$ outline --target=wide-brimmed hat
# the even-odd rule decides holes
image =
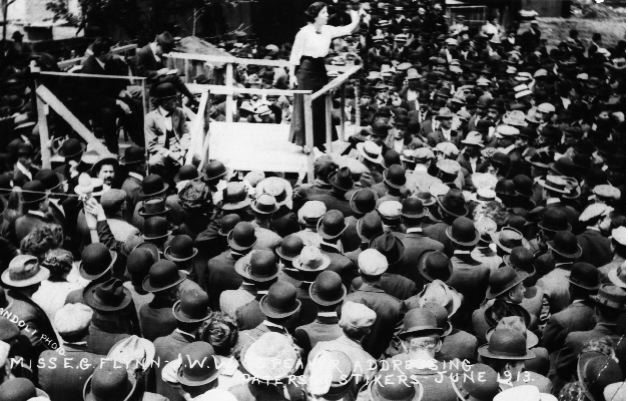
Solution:
[[[504,265],[495,270],[492,271],[489,278],[489,288],[486,295],[486,299],[493,299],[508,292],[508,291],[524,281],[529,275],[523,272],[518,272],[512,267],[508,265]]]
[[[292,186],[289,181],[283,178],[274,176],[265,178],[255,186],[256,192],[257,195],[266,194],[273,196],[279,206],[285,205],[289,208],[292,208],[292,195],[293,191]]]
[[[143,232],[141,238],[145,241],[157,240],[161,239],[166,238],[172,233],[169,223],[167,219],[161,216],[149,216],[144,221],[144,227]]]
[[[487,401],[492,400],[500,391],[497,372],[489,366],[481,363],[477,363],[467,367],[466,373],[470,379],[451,380],[450,382],[459,399],[465,401]],[[477,379],[481,377],[481,381]]]
[[[347,192],[354,188],[354,183],[350,169],[347,167],[341,167],[336,171],[331,173],[328,177],[328,181],[331,186],[343,192]]]
[[[206,342],[202,341],[197,341],[185,345],[181,350],[182,361],[177,371],[177,381],[184,386],[193,387],[203,386],[216,380],[219,378],[220,372],[215,356],[215,352],[212,346]]]
[[[444,119],[453,119],[454,115],[448,107],[443,107],[439,109],[438,113],[435,117],[435,119],[439,120]]]
[[[416,307],[422,307],[428,303],[435,303],[445,308],[450,319],[459,309],[462,304],[463,296],[440,279],[436,279],[424,286],[421,292],[407,300],[404,303],[409,310]]]
[[[552,240],[547,243],[548,248],[553,252],[565,258],[570,259],[578,259],[582,254],[582,248],[578,243],[577,238],[574,234],[569,231],[558,231],[554,236]]]
[[[608,273],[608,278],[611,283],[621,288],[626,289],[626,265],[624,261],[622,264],[616,267],[610,269]]]
[[[564,211],[556,207],[548,207],[543,213],[541,220],[538,224],[538,227],[546,231],[554,232],[563,231],[571,231],[571,225],[568,221],[567,217]]]
[[[41,181],[37,180],[33,180],[24,184],[22,188],[22,197],[23,203],[27,204],[31,204],[40,202],[46,199],[47,195],[46,193],[46,189]]]
[[[211,315],[211,310],[209,307],[209,298],[206,292],[199,289],[194,289],[187,291],[183,291],[180,296],[180,299],[175,302],[172,308],[172,312],[177,321],[185,323],[197,323],[207,320]]]
[[[190,236],[186,235],[178,235],[173,237],[168,246],[165,248],[164,253],[165,258],[174,262],[185,262],[190,260],[194,258],[198,253],[198,249],[194,245],[194,241]]]
[[[275,250],[276,254],[281,258],[288,261],[292,262],[295,258],[299,256],[304,246],[304,243],[300,236],[295,234],[291,234],[283,238],[281,244]]]
[[[373,190],[369,188],[361,188],[352,193],[349,201],[349,205],[351,209],[355,214],[360,215],[364,215],[375,209],[377,203],[378,197],[377,193]]]
[[[74,158],[80,155],[85,151],[86,147],[84,143],[79,140],[75,138],[69,138],[63,142],[61,146],[58,151],[59,155],[65,158]]]
[[[156,36],[155,41],[158,44],[162,47],[164,53],[168,53],[169,52],[174,48],[176,43],[175,39],[171,34],[170,32],[166,31],[164,31]]]
[[[268,293],[259,300],[260,309],[264,315],[275,319],[279,319],[291,316],[297,313],[301,308],[301,301],[297,299],[297,289],[290,283],[282,281],[278,281],[269,287]]]
[[[404,199],[402,203],[401,216],[407,219],[420,219],[426,216],[426,211],[423,202],[419,198],[415,197],[409,197]]]
[[[125,149],[123,156],[120,159],[120,165],[129,166],[143,163],[146,159],[145,152],[144,148],[140,147],[136,145],[132,145]]]
[[[296,371],[300,365],[300,358],[299,353],[291,338],[287,335],[274,332],[268,332],[259,337],[256,341],[243,351],[242,362],[242,366],[249,375],[261,381],[266,381],[273,383],[286,379]]]
[[[600,276],[596,267],[589,263],[583,262],[577,262],[572,265],[568,279],[570,283],[576,286],[589,291],[598,290],[600,286]]]
[[[365,141],[367,142],[358,143],[356,147],[359,154],[365,159],[375,164],[381,165],[384,161],[382,151],[382,147],[371,141]]]
[[[385,170],[383,175],[385,184],[393,188],[398,189],[402,188],[406,183],[405,169],[401,165],[397,164],[393,164]]]
[[[104,282],[88,287],[84,290],[83,295],[86,304],[95,310],[103,312],[111,312],[123,310],[131,303],[132,299],[131,295],[128,289],[125,288],[120,280],[112,277]]]
[[[458,217],[453,222],[451,226],[447,227],[445,234],[452,242],[460,246],[473,246],[477,244],[480,238],[479,232],[475,227],[473,221],[465,217]]]
[[[177,265],[173,262],[168,260],[161,260],[154,263],[149,270],[149,274],[144,279],[142,283],[142,288],[148,292],[158,292],[166,290],[176,286],[185,280],[186,274],[178,269]]]
[[[310,297],[316,304],[324,306],[329,306],[338,304],[343,301],[347,293],[346,287],[343,285],[341,277],[338,273],[331,271],[322,271],[317,277],[308,290]]]
[[[246,222],[238,222],[235,226],[229,233],[227,239],[228,244],[231,249],[239,252],[243,252],[248,250],[252,248],[256,243],[257,239],[254,226],[250,223]]]
[[[45,189],[55,193],[63,184],[64,179],[61,175],[57,173],[50,169],[41,169],[35,174],[34,179],[40,181],[43,185]]]
[[[344,216],[341,211],[335,210],[328,210],[325,214],[318,222],[317,227],[317,231],[320,236],[325,240],[332,240],[339,237],[347,229],[347,225],[345,222]]]
[[[240,215],[233,213],[229,213],[231,214],[226,214],[222,216],[222,217],[218,222],[219,229],[218,230],[218,234],[223,237],[227,237],[229,233],[242,219]]]
[[[154,216],[162,216],[167,214],[171,209],[167,207],[164,198],[153,198],[142,201],[142,206],[138,210],[138,214],[143,217]]]
[[[439,327],[436,318],[433,313],[423,308],[415,308],[408,311],[404,316],[402,329],[398,335],[401,339],[412,335],[417,336],[423,336],[435,334],[440,336],[443,332],[443,329]]]
[[[607,307],[612,309],[621,310],[625,310],[626,300],[626,289],[613,285],[602,285],[598,291],[597,295],[592,298],[595,302],[599,304]]]
[[[478,353],[481,357],[486,358],[504,360],[527,360],[535,358],[535,355],[532,351],[528,350],[525,336],[519,332],[511,329],[500,329],[493,332],[487,345],[482,346],[478,349]]]
[[[445,195],[441,195],[436,197],[436,201],[441,211],[442,211],[452,216],[457,217],[466,216],[468,213],[468,209],[465,203],[465,199],[461,192],[457,190],[449,190]]]
[[[168,190],[169,186],[168,184],[164,182],[161,176],[154,174],[150,174],[143,179],[139,193],[140,197],[145,198],[157,197],[163,194]]]
[[[460,141],[463,145],[479,147],[480,148],[484,148],[483,138],[481,134],[479,132],[475,131],[471,131],[467,134],[466,138]]]
[[[112,361],[98,365],[93,373],[86,381],[83,388],[83,401],[129,401],[135,392],[137,381],[134,383],[130,380],[126,369],[123,364],[119,364]]]
[[[221,208],[226,211],[230,211],[239,210],[249,206],[251,202],[245,184],[242,182],[229,182],[226,187],[223,191],[223,199],[222,203]]]
[[[279,207],[274,197],[267,194],[263,194],[258,196],[252,204],[251,208],[255,213],[263,215],[270,215],[278,211]]]
[[[362,242],[369,242],[370,240],[383,233],[382,219],[377,211],[372,211],[359,218],[356,224],[356,230],[359,237]]]
[[[106,164],[112,164],[115,170],[119,165],[118,156],[110,153],[106,153],[100,155],[94,164],[91,169],[92,175],[97,176],[101,167]]]
[[[404,258],[405,247],[402,241],[396,236],[388,231],[370,240],[369,247],[378,251],[385,256],[390,266],[392,266],[400,262]]]
[[[485,338],[487,342],[491,342],[489,341],[495,330],[500,330],[504,329],[513,330],[520,333],[525,337],[526,341],[526,348],[531,349],[537,346],[539,342],[538,336],[531,331],[526,328],[526,322],[524,317],[518,316],[507,316],[500,319],[496,327],[490,328],[485,334]]]
[[[331,263],[330,257],[322,253],[319,248],[312,246],[304,246],[301,251],[298,257],[295,258],[292,262],[293,267],[304,272],[319,272],[326,269]]]
[[[3,283],[8,286],[21,288],[37,284],[49,278],[50,272],[47,268],[41,267],[36,257],[29,255],[18,255],[12,259],[7,269],[2,274],[1,278]]]
[[[78,267],[79,273],[84,279],[92,281],[101,277],[106,273],[111,271],[117,259],[117,253],[108,249],[103,243],[94,243],[86,246],[81,255],[81,260]]]
[[[529,243],[524,237],[522,233],[515,229],[511,227],[503,227],[500,231],[496,232],[491,235],[493,242],[503,251],[508,254],[510,254],[513,248],[521,246],[529,247]]]
[[[549,169],[550,165],[553,161],[553,157],[550,152],[542,151],[538,151],[530,155],[523,158],[528,163],[538,168],[543,169]]]
[[[203,179],[206,181],[212,181],[220,179],[224,177],[229,173],[226,167],[221,161],[214,159],[210,159],[207,163],[204,169],[204,175]]]
[[[440,251],[429,251],[420,256],[418,264],[418,272],[428,283],[438,279],[445,281],[449,279],[453,273],[453,266],[449,258],[446,254]]]
[[[246,279],[258,283],[263,283],[271,281],[277,278],[279,274],[276,255],[272,251],[266,250],[254,250],[236,261],[234,268],[237,274]]]

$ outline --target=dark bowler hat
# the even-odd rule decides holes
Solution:
[[[500,391],[497,372],[488,365],[478,363],[470,366],[463,376],[468,378],[459,377],[459,379],[451,382],[453,388],[460,400],[471,401],[479,401],[492,400]]]
[[[204,175],[203,179],[206,181],[212,181],[221,179],[227,175],[227,170],[224,164],[219,161],[214,159],[210,159],[204,169]]]
[[[60,188],[62,183],[57,174],[53,170],[49,169],[41,169],[35,174],[34,179],[40,181],[43,185],[46,190],[54,191]]]
[[[168,184],[164,183],[163,179],[159,175],[151,174],[144,178],[141,185],[142,187],[139,193],[141,197],[146,198],[156,197],[161,195],[165,193],[168,188]]]
[[[480,236],[478,231],[475,227],[473,221],[465,217],[457,217],[454,221],[451,226],[447,227],[446,232],[446,236],[454,243],[461,246],[473,246],[478,243]]]
[[[354,184],[351,172],[348,167],[340,167],[337,171],[333,172],[329,175],[328,180],[331,186],[343,192],[347,192],[353,188]]]
[[[567,219],[565,212],[558,208],[554,207],[548,207],[544,212],[540,222],[538,224],[539,228],[544,230],[553,232],[564,231],[571,231],[571,226]]]
[[[145,149],[136,145],[132,145],[125,149],[124,153],[120,160],[120,165],[127,166],[136,165],[145,162]]]
[[[401,165],[397,164],[393,164],[388,168],[384,172],[384,180],[385,184],[393,188],[399,189],[403,187],[406,183],[405,169]]]
[[[436,318],[433,313],[423,308],[414,308],[405,313],[402,330],[399,334],[399,338],[406,338],[411,335],[418,336],[433,335],[431,334],[441,335],[444,331],[438,326]]]
[[[172,83],[168,82],[163,82],[156,85],[153,89],[153,95],[156,99],[161,100],[169,99],[173,98],[177,96],[177,91],[175,87]]]
[[[584,391],[588,400],[597,401],[606,400],[604,393],[604,389],[609,385],[615,383],[625,381],[625,377],[619,364],[611,357],[596,351],[582,353],[578,358],[577,369],[577,375],[579,384]]]
[[[221,208],[226,211],[232,211],[242,209],[249,206],[251,202],[247,192],[247,190],[243,182],[229,182],[226,187],[223,191],[223,199]]]
[[[168,237],[172,232],[169,228],[169,224],[167,220],[163,217],[159,216],[152,216],[145,219],[144,224],[144,228],[142,236],[142,239],[146,241],[162,239]]]
[[[548,151],[538,151],[531,155],[524,158],[526,162],[538,168],[543,169],[549,169],[550,165],[553,161],[553,155]]]
[[[194,247],[194,241],[190,236],[186,235],[178,235],[173,237],[169,244],[166,248],[164,252],[164,256],[169,260],[176,262],[184,262],[188,261],[192,259],[197,255],[198,249]]]
[[[527,360],[535,358],[535,354],[531,351],[527,349],[527,345],[525,335],[519,332],[511,329],[496,329],[490,337],[488,344],[480,347],[478,350],[479,355],[484,358],[504,360]]]
[[[211,311],[209,308],[209,299],[207,293],[199,289],[193,289],[181,292],[180,299],[176,301],[172,308],[172,312],[177,321],[185,323],[197,323],[208,319],[211,315]]]
[[[179,168],[179,169],[174,179],[176,183],[177,182],[188,180],[193,180],[198,179],[199,175],[198,171],[195,166],[191,165],[184,165]]]
[[[447,192],[447,194],[438,196],[436,200],[441,211],[442,211],[452,216],[457,217],[466,216],[468,212],[464,197],[461,191],[452,189]]]
[[[438,279],[445,282],[450,278],[453,273],[453,267],[449,258],[446,254],[440,251],[431,251],[423,254],[419,259],[418,268],[419,273],[426,281],[431,282]]]
[[[268,293],[261,298],[259,302],[262,313],[268,317],[278,319],[288,317],[297,313],[301,307],[301,301],[297,299],[297,290],[295,286],[287,282],[282,281],[278,281],[269,287]]]
[[[35,387],[31,380],[24,378],[13,378],[5,380],[0,386],[0,401],[27,401],[36,397],[41,397],[45,399],[50,398],[45,392]]]
[[[101,277],[112,269],[117,259],[117,253],[108,249],[103,243],[94,243],[86,246],[83,250],[81,256],[81,260],[79,263],[79,274],[85,279],[91,281],[95,280]]]
[[[514,176],[513,180],[515,187],[515,194],[529,198],[533,196],[533,186],[534,184],[532,180],[529,176],[522,174]]]
[[[405,247],[400,239],[390,232],[384,232],[384,233],[372,239],[369,244],[369,247],[375,249],[385,256],[390,266],[394,265],[402,260],[405,251]]]
[[[252,204],[251,209],[256,213],[263,215],[269,215],[274,213],[278,211],[279,207],[276,200],[273,196],[267,194],[263,194],[258,196]]]
[[[251,223],[245,222],[240,222],[235,225],[235,227],[229,232],[228,236],[227,241],[230,248],[235,251],[242,252],[247,251],[252,248],[255,244],[257,240],[254,227]]]
[[[277,264],[278,261],[276,256],[272,251],[266,250],[254,250],[236,261],[234,268],[237,274],[244,278],[257,283],[264,283],[276,279],[279,273],[279,270]]]
[[[487,299],[493,299],[508,292],[508,291],[524,281],[528,276],[528,274],[523,272],[518,272],[512,267],[508,265],[504,265],[492,271],[489,278],[489,289],[486,296]]]
[[[174,48],[175,44],[175,40],[171,33],[167,31],[164,31],[156,36],[155,42],[161,46],[162,48],[164,53],[168,53],[169,52]]]
[[[139,215],[144,217],[166,215],[171,209],[167,207],[163,198],[153,198],[142,201],[142,206],[139,208],[138,213]]]
[[[292,234],[283,238],[280,246],[276,248],[276,252],[279,257],[285,260],[292,261],[299,255],[304,246],[303,240],[297,235]]]
[[[131,303],[131,294],[123,285],[121,280],[111,277],[107,281],[86,288],[82,294],[86,304],[95,310],[103,312],[111,312],[123,310],[125,308]]]
[[[353,212],[357,215],[361,216],[374,210],[377,202],[378,197],[377,193],[373,190],[369,188],[363,188],[355,191],[351,196],[349,202],[350,207]]]
[[[310,297],[316,304],[324,306],[329,306],[338,304],[343,301],[346,295],[347,291],[345,287],[342,283],[342,280],[338,273],[328,270],[320,273],[314,282],[309,288],[309,293]]]
[[[46,189],[41,181],[37,180],[33,180],[24,184],[22,193],[23,203],[28,204],[37,203],[42,201],[46,199]]]
[[[147,275],[149,271],[151,266],[157,261],[154,257],[151,251],[145,248],[135,248],[130,253],[127,258],[127,270],[131,276],[135,276],[143,278]]]
[[[218,234],[224,237],[227,237],[229,233],[235,226],[237,224],[241,221],[241,217],[238,214],[232,213],[224,215],[219,221],[218,224],[219,225]]]
[[[356,230],[358,235],[363,242],[368,242],[377,236],[383,233],[383,226],[381,217],[377,211],[371,211],[363,216],[357,221],[356,226]]]
[[[75,138],[69,138],[63,142],[61,146],[58,151],[59,155],[65,158],[74,158],[79,156],[86,150],[86,145],[79,140]]]
[[[597,268],[589,263],[583,262],[578,262],[573,264],[570,270],[570,275],[568,279],[570,283],[576,286],[589,291],[598,290],[600,286],[600,277]]]
[[[578,243],[577,238],[574,234],[569,231],[559,231],[554,235],[553,239],[547,243],[549,249],[556,254],[568,259],[577,259],[581,257],[582,253],[582,249]]]
[[[555,173],[562,176],[574,177],[578,177],[577,171],[577,167],[570,157],[561,157],[555,162],[550,165],[550,170]]]
[[[125,401],[129,399],[131,395],[135,390],[135,386],[130,381],[128,377],[127,371],[122,364],[117,364],[112,362],[99,365],[85,383],[83,390],[83,401]]]
[[[211,345],[203,341],[197,341],[186,345],[181,349],[182,362],[177,372],[177,378],[178,382],[186,386],[193,387],[203,386],[218,379],[219,375],[219,371],[216,362],[214,349]]]
[[[317,232],[323,239],[328,240],[332,240],[337,238],[346,230],[347,226],[345,222],[344,215],[340,211],[336,210],[328,210],[325,214],[319,221],[317,225]]]
[[[415,196],[422,202],[423,206],[427,208],[436,204],[436,200],[434,196],[428,192],[418,192]]]
[[[401,213],[402,217],[409,219],[418,219],[422,218],[426,215],[423,204],[421,200],[415,197],[407,197],[402,203],[402,208]]]
[[[508,265],[513,267],[514,269],[519,270],[526,272],[530,275],[535,274],[534,257],[533,253],[528,249],[522,246],[519,246],[512,249],[511,253],[506,255],[503,257],[504,263]]]
[[[599,304],[605,306],[609,308],[615,309],[620,311],[625,309],[626,301],[626,292],[623,288],[613,285],[604,285],[598,290],[598,294],[592,298]]]
[[[148,292],[160,292],[171,288],[183,282],[186,277],[185,273],[179,270],[174,262],[167,260],[161,260],[154,263],[151,267],[148,276],[142,281],[142,288]]]

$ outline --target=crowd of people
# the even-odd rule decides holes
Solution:
[[[177,75],[165,67],[163,57],[175,44],[166,32],[138,51],[137,71],[150,79],[152,111],[135,122],[136,96],[132,89],[104,83],[83,117],[98,125],[110,154],[97,155],[58,121],[51,124],[51,136],[58,138],[57,165],[41,169],[36,109],[23,56],[3,61],[2,130],[5,143],[0,176],[0,401],[153,401],[356,400],[389,401],[523,400],[598,401],[625,400],[626,245],[625,126],[625,42],[606,50],[598,34],[586,45],[575,30],[553,49],[532,14],[524,11],[519,26],[503,28],[495,17],[480,26],[468,26],[461,15],[448,20],[440,3],[428,1],[362,2],[321,7],[332,25],[342,26],[360,20],[352,35],[334,39],[328,61],[333,64],[362,63],[364,69],[351,85],[359,87],[360,99],[334,111],[363,126],[347,143],[342,154],[323,153],[314,163],[316,181],[304,184],[281,172],[235,171],[219,160],[187,165],[190,110],[198,101]],[[239,69],[237,78],[247,84],[287,87],[293,79],[287,69]],[[106,39],[96,39],[83,64],[84,70],[101,73],[118,64]],[[289,46],[255,46],[233,42],[228,49],[241,56],[287,58]],[[134,144],[119,150],[117,123],[122,122]],[[67,94],[77,89],[58,82],[55,87]],[[33,62],[44,70],[47,57],[40,56]],[[289,111],[291,100],[274,99]],[[284,119],[282,109],[271,113]]]

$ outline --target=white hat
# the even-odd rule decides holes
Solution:
[[[609,184],[604,184],[600,185],[596,185],[593,189],[593,194],[603,198],[608,198],[616,200],[619,200],[621,196],[621,191],[617,188]]]
[[[451,175],[457,175],[461,168],[460,164],[456,161],[448,159],[442,159],[438,161],[436,165],[439,170],[446,174]]]
[[[518,128],[509,125],[501,124],[496,127],[496,134],[500,137],[511,137],[519,135],[520,132]]]
[[[93,310],[89,307],[81,303],[74,303],[72,304],[66,304],[60,309],[56,313],[53,320],[53,326],[59,334],[63,335],[64,334],[79,333],[88,328],[92,318]]]
[[[305,223],[306,220],[317,220],[321,218],[325,214],[327,210],[326,206],[323,202],[319,201],[307,201],[298,211],[298,221]]]
[[[587,206],[579,216],[579,222],[585,222],[589,221],[594,218],[608,215],[614,209],[606,204],[600,203],[594,203]]]
[[[226,390],[222,389],[214,388],[192,399],[192,401],[237,401],[237,398],[230,392]]]
[[[544,77],[548,76],[548,71],[545,69],[541,68],[536,71],[533,76],[535,78]]]
[[[435,182],[429,186],[428,191],[432,196],[436,197],[447,194],[451,188],[447,185],[441,182]]]
[[[585,80],[585,81],[589,79],[589,77],[587,73],[581,73],[576,76],[576,78],[580,80]]]
[[[541,103],[537,108],[538,111],[548,114],[549,113],[554,113],[555,111],[555,106],[550,103],[544,102],[546,103]]]
[[[459,150],[456,145],[451,142],[439,142],[434,148],[435,150],[440,152],[442,153],[447,157],[456,156],[459,154]]]
[[[370,248],[361,252],[358,256],[358,265],[360,272],[366,275],[373,276],[377,276],[381,275],[387,271],[388,267],[388,262],[385,256],[381,253],[375,249],[370,249]]]
[[[528,96],[533,94],[531,90],[528,88],[529,89],[524,89],[520,91],[515,92],[515,96],[514,94],[515,99],[518,99],[523,97]]]
[[[245,352],[241,363],[245,370],[252,376],[261,380],[276,381],[284,379],[291,375],[299,368],[300,362],[300,357],[291,338],[286,335],[275,332],[267,332],[257,339]]]
[[[384,160],[382,154],[382,147],[378,145],[372,141],[367,141],[360,143],[356,146],[359,154],[367,160],[371,161],[372,163],[379,164],[383,163]]]
[[[340,327],[347,326],[355,328],[363,328],[372,326],[377,317],[376,313],[371,309],[363,304],[350,301],[346,301],[342,306],[341,311],[341,316],[339,322]]]
[[[454,38],[447,38],[445,41],[446,45],[456,46],[458,45],[458,41]]]
[[[400,202],[393,200],[389,200],[387,201],[383,201],[377,208],[378,213],[384,218],[392,220],[397,219],[401,217],[402,204]]]
[[[626,401],[626,385],[625,381],[623,382],[618,382],[610,384],[606,386],[603,393],[605,401]]]
[[[506,74],[516,74],[517,72],[517,68],[513,66],[508,66],[506,70]]]
[[[539,389],[535,386],[531,385],[521,385],[523,386],[518,386],[507,389],[496,395],[493,399],[493,401],[510,401],[514,400],[521,401],[557,401],[557,398],[550,394],[540,393]]]
[[[624,246],[626,245],[626,228],[625,226],[621,226],[612,230],[612,239],[618,243]]]
[[[461,141],[462,144],[466,145],[477,146],[481,148],[485,147],[484,146],[483,141],[482,134],[476,131],[471,131],[467,134],[466,138]]]

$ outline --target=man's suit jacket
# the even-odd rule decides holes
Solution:
[[[556,373],[561,379],[571,381],[572,377],[576,371],[576,366],[579,354],[583,349],[586,342],[599,339],[606,337],[616,340],[620,337],[623,331],[616,325],[604,323],[597,323],[593,329],[586,331],[578,331],[569,333],[566,338],[562,348],[560,350],[556,362]]]
[[[310,196],[316,195],[320,195],[324,194],[331,195],[332,189],[330,184],[317,178],[313,184],[305,184],[295,187],[293,194],[293,210],[298,211],[305,202],[309,200]]]
[[[156,393],[163,395],[170,401],[183,401],[183,397],[180,396],[177,390],[162,380],[161,375],[164,366],[169,362],[177,359],[183,347],[195,341],[194,336],[176,329],[166,336],[160,337],[154,341],[155,349],[155,359],[158,363],[154,370],[155,377]]]
[[[427,135],[428,144],[433,147],[439,143],[447,141],[441,129],[440,128]],[[460,145],[461,137],[462,135],[458,132],[454,130],[450,130],[450,139],[449,141],[458,147]]]
[[[87,339],[87,351],[93,353],[100,355],[107,355],[113,345],[114,345],[119,341],[130,336],[135,333],[125,333],[118,330],[109,330],[96,326],[92,320],[88,329],[89,333]]]
[[[136,54],[136,69],[138,75],[150,78],[155,78],[158,70],[165,67],[162,61],[155,60],[155,56],[149,44],[147,44],[138,50]]]
[[[390,368],[380,370],[385,375],[398,374],[400,371],[408,377],[412,377],[412,380],[417,380],[423,387],[424,394],[429,395],[429,400],[448,401],[457,401],[458,397],[450,381],[441,379],[455,373],[449,371],[449,369],[434,361],[435,367],[427,366],[425,367],[421,364],[414,364],[409,354],[403,353],[392,357],[386,360],[384,364]]]
[[[294,334],[295,339],[297,344],[307,353],[319,342],[324,341],[330,341],[338,338],[344,333],[338,324],[339,318],[337,315],[333,316],[322,316],[319,314],[313,322],[297,327]]]
[[[371,309],[376,312],[377,316],[370,333],[363,342],[365,350],[370,353],[373,357],[377,358],[384,352],[392,338],[396,325],[400,322],[403,316],[402,311],[402,304],[400,300],[386,293],[383,289],[367,284],[362,284],[362,286],[355,291],[347,295],[346,301],[362,303]]]
[[[83,401],[83,388],[86,381],[93,372],[101,364],[101,360],[106,356],[92,353],[86,351],[84,346],[69,344],[63,344],[64,354],[62,355],[56,350],[48,350],[43,352],[39,357],[40,365],[37,371],[38,375],[38,386],[49,395],[52,401]]]
[[[46,225],[52,222],[44,218],[34,214],[26,213],[26,214],[17,218],[15,222],[15,235],[18,245],[22,239],[35,229]]]
[[[549,298],[551,312],[556,313],[562,310],[568,306],[570,301],[569,288],[569,281],[567,280],[570,274],[571,263],[566,265],[558,265],[551,271],[537,281],[537,286],[541,288]]]
[[[243,283],[241,287],[235,290],[227,290],[223,291],[219,298],[220,310],[235,319],[237,310],[244,306],[251,301],[255,300],[257,292],[255,286]]]
[[[231,252],[231,250],[226,250],[217,256],[209,260],[207,266],[207,283],[205,284],[212,309],[219,308],[219,298],[221,293],[226,290],[234,290],[241,286],[242,279],[235,271],[234,267],[237,260]]]
[[[338,273],[341,277],[344,284],[348,286],[353,278],[357,276],[357,270],[355,264],[346,256],[336,248],[325,242],[322,242],[320,246],[322,253],[328,256],[331,261],[330,265],[327,269]]]
[[[16,166],[13,171],[13,185],[22,187],[22,186],[33,179],[30,178],[19,169]],[[38,170],[36,168],[32,167],[28,169],[31,173],[32,177],[33,177],[37,174]]]
[[[59,341],[51,323],[44,310],[29,297],[15,290],[9,290],[6,294],[8,299],[13,301],[7,309],[14,316],[25,323],[25,327],[19,327],[20,333],[28,339],[37,352],[41,352],[48,349],[54,349],[55,344],[59,346]]]
[[[451,256],[453,250],[451,242],[447,236],[445,231],[451,226],[447,223],[443,222],[439,222],[427,226],[423,228],[423,235],[434,240],[443,244],[444,248],[443,252]]]
[[[590,330],[594,328],[596,324],[594,310],[593,306],[581,300],[573,303],[563,310],[551,316],[544,329],[542,337],[542,345],[551,353],[560,349],[569,333],[573,332]]]
[[[115,107],[116,100],[119,93],[126,85],[124,80],[95,79],[93,78],[81,78],[82,84],[77,86],[82,92],[83,99],[91,104],[96,104],[106,106],[111,108]],[[83,60],[81,73],[99,75],[119,75],[119,71],[117,71],[112,62],[106,62],[103,69],[92,54]]]
[[[381,277],[379,287],[385,291],[388,294],[400,300],[405,300],[414,295],[418,292],[415,282],[408,278],[399,274],[386,272]],[[359,288],[363,283],[363,279],[359,276],[352,280],[351,288],[355,289]]]
[[[437,355],[437,359],[445,361],[456,359],[471,361],[476,360],[476,353],[478,346],[478,340],[471,334],[461,330],[454,329],[451,334],[443,338],[443,342],[440,350]]]
[[[422,230],[421,232],[408,232],[398,235],[405,247],[402,261],[398,263],[395,269],[390,271],[392,273],[398,273],[408,278],[414,282],[419,281],[421,276],[418,273],[418,261],[422,255],[429,251],[444,251],[444,245],[436,240],[426,236]]]
[[[141,332],[143,337],[151,341],[153,341],[159,337],[165,336],[172,332],[177,326],[177,321],[172,312],[172,305],[166,305],[162,302],[156,302],[153,300],[152,302],[141,307],[139,311],[139,321]]]
[[[576,237],[582,249],[582,255],[579,261],[587,262],[593,264],[596,268],[608,263],[612,260],[613,254],[610,245],[611,244],[610,240],[602,235],[599,231],[588,229]]]
[[[552,393],[552,382],[548,378],[537,373],[536,372],[524,370],[519,375],[517,381],[506,383],[500,383],[500,389],[503,391],[509,388],[514,387],[526,385],[531,385],[535,387],[542,393]]]
[[[337,196],[331,193],[315,193],[308,196],[306,200],[309,201],[320,201],[324,203],[328,211],[331,210],[338,210],[343,213],[345,217],[351,216],[353,213],[352,209],[350,208],[349,201],[342,197]]]
[[[447,284],[454,288],[464,296],[464,301],[461,309],[469,312],[478,308],[485,297],[490,273],[489,268],[472,259],[469,254],[455,254],[450,260],[453,268],[453,272]]]
[[[159,109],[155,109],[145,116],[144,125],[144,134],[148,150],[151,157],[159,153],[159,151],[170,145],[166,143],[167,135],[167,128],[165,125],[165,119],[160,113]],[[177,107],[171,114],[173,138],[182,152],[189,148],[190,140],[190,135],[183,110]]]

